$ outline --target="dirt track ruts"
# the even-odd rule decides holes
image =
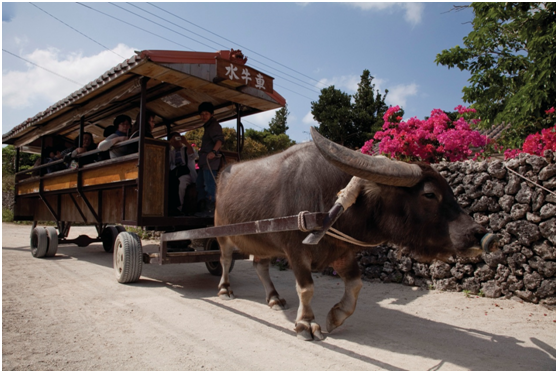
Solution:
[[[263,289],[249,261],[238,261],[231,275],[231,283],[237,299],[225,302],[216,297],[218,278],[209,274],[203,263],[165,266],[145,265],[139,283],[127,285],[117,283],[113,275],[111,255],[104,252],[100,242],[81,249],[75,246],[60,246],[55,258],[37,259],[32,257],[29,248],[29,226],[2,223],[2,370],[432,370],[556,370],[556,313],[541,306],[502,299],[468,298],[463,294],[421,290],[396,284],[364,283],[356,312],[338,329],[321,342],[304,342],[296,338],[293,329],[298,303],[292,272],[272,269],[272,276],[278,290],[291,307],[285,311],[272,311],[265,304]],[[342,297],[342,281],[337,278],[315,274],[315,296],[312,302],[317,321],[325,328],[325,318],[329,309]],[[74,227],[70,236],[96,232],[90,227]]]

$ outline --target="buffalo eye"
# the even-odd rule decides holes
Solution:
[[[425,197],[429,199],[436,199],[436,195],[433,193],[425,193],[424,196]]]

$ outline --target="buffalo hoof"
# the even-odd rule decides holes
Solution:
[[[275,297],[272,297],[268,302],[269,307],[273,310],[279,311],[288,309],[288,307],[286,302],[284,299],[280,299]]]
[[[328,314],[326,321],[326,329],[328,333],[332,331],[342,325],[345,320],[349,315],[346,312],[342,311],[337,305],[332,308]]]
[[[310,322],[301,320],[301,321],[296,322],[295,327],[295,331],[297,334],[297,338],[307,341],[315,340],[320,341],[325,339],[325,337],[321,331],[321,327],[314,321]]]
[[[218,295],[219,298],[225,300],[230,300],[235,299],[235,297],[232,291],[233,290],[223,288],[219,290]]]

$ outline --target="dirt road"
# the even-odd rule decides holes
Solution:
[[[354,315],[322,342],[305,342],[296,338],[293,329],[298,303],[292,272],[272,269],[272,276],[278,290],[291,307],[285,311],[272,311],[264,304],[264,292],[250,261],[237,261],[231,278],[237,300],[224,301],[216,297],[218,278],[209,274],[203,264],[166,265],[145,265],[139,283],[124,286],[115,281],[112,268],[112,256],[104,252],[100,243],[84,248],[61,246],[55,258],[35,259],[29,252],[29,226],[2,224],[2,370],[503,370],[556,370],[556,313],[541,306],[501,299],[467,298],[464,294],[422,290],[395,284],[365,283]],[[340,279],[316,274],[313,305],[317,320],[324,328],[327,312],[341,297],[343,290]],[[71,237],[86,233],[94,236],[94,229],[87,227],[72,228]]]

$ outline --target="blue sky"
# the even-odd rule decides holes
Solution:
[[[462,102],[462,88],[467,85],[468,73],[434,64],[435,55],[445,49],[461,45],[463,38],[471,31],[472,11],[449,12],[455,3],[270,3],[264,2],[224,3],[162,2],[146,3],[20,3],[2,3],[2,134],[73,92],[132,55],[134,50],[155,49],[209,51],[241,49],[248,58],[247,64],[274,77],[275,90],[285,97],[290,111],[287,134],[297,142],[308,141],[310,126],[316,125],[310,112],[311,102],[318,100],[320,89],[331,85],[353,95],[364,69],[370,70],[378,90],[389,90],[386,103],[404,107],[406,119],[416,116],[422,119],[435,108],[451,111]],[[274,111],[244,119],[245,127],[259,130],[267,127]]]

